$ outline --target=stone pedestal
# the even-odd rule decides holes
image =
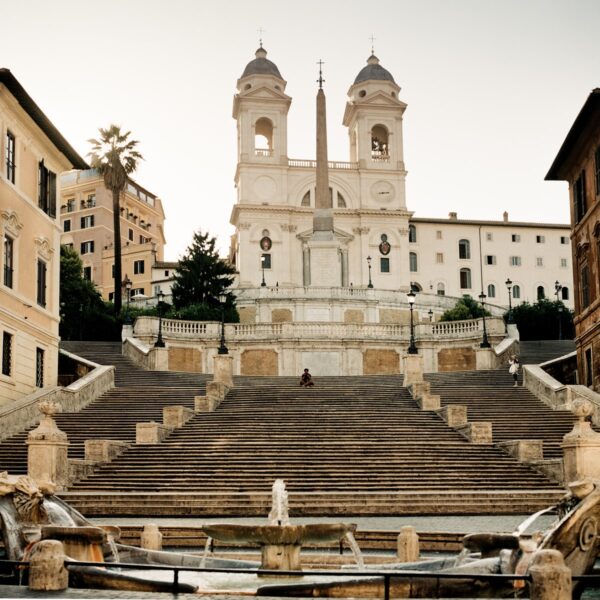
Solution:
[[[427,393],[421,396],[417,401],[420,408],[425,411],[436,411],[440,409],[441,399],[439,395],[435,395]]]
[[[219,402],[223,400],[228,392],[230,388],[225,383],[218,381],[211,381],[206,384],[206,396],[210,398],[218,400]]]
[[[403,526],[398,537],[397,544],[397,554],[399,562],[414,562],[418,560],[420,555],[419,538],[414,527],[410,526]]]
[[[183,427],[185,423],[191,419],[194,415],[194,411],[186,407],[179,405],[164,407],[163,410],[163,425],[171,429]]]
[[[136,444],[157,444],[163,441],[171,431],[171,429],[161,424],[151,421],[153,422],[139,423],[136,424]]]
[[[412,383],[408,386],[410,394],[412,395],[413,399],[419,399],[424,395],[430,393],[430,383],[425,381],[417,381]]]
[[[221,400],[213,396],[194,396],[194,409],[196,413],[209,412],[213,412],[220,404]]]
[[[169,370],[169,349],[166,347],[162,348],[158,347],[153,347],[149,354],[149,362],[150,370],[165,371]]]
[[[404,387],[407,387],[417,383],[423,382],[423,356],[418,354],[404,354],[403,359]]]
[[[131,324],[123,324],[122,327],[121,337],[122,341],[124,341],[128,338],[130,338],[134,337],[133,332],[133,325]]]
[[[492,422],[484,422],[472,421],[474,422],[469,422],[465,425],[461,427],[457,427],[456,430],[460,433],[472,443],[475,444],[492,444],[493,440],[492,435]]]
[[[511,440],[497,444],[520,462],[529,463],[543,460],[543,440]]]
[[[565,565],[563,557],[560,551],[549,549],[547,550],[541,550],[535,554],[529,570],[532,579],[530,596],[531,600],[571,600],[572,596],[572,578],[570,569]]]
[[[261,551],[261,569],[270,570],[301,571],[301,564],[300,557],[301,545],[284,544],[286,545],[263,545]]]
[[[330,232],[315,232],[312,238],[306,243],[310,251],[310,285],[320,287],[337,287],[341,286],[341,259],[339,242],[335,239],[331,232],[331,239],[317,239],[324,236]]]
[[[214,374],[213,381],[216,382],[222,383],[230,389],[233,388],[233,357],[228,354],[222,354],[214,356]]]
[[[564,475],[566,483],[587,479],[600,479],[600,435],[592,430],[590,422],[586,420],[594,411],[593,405],[588,400],[577,400],[573,402],[572,411],[578,419],[571,432],[564,436],[562,445],[564,460]]]
[[[153,550],[158,551],[162,550],[162,534],[156,524],[148,524],[143,527],[140,539],[140,547],[147,550]]]
[[[109,462],[118,456],[129,447],[128,443],[116,440],[91,439],[84,442],[85,454],[85,460],[94,463],[104,463]]]
[[[44,401],[39,403],[39,409],[44,415],[38,427],[30,432],[27,439],[28,451],[28,474],[38,485],[48,482],[55,484],[58,490],[64,489],[69,482],[68,448],[69,444],[66,434],[58,429],[53,417],[60,408],[54,401]]]
[[[467,422],[467,405],[448,405],[440,409],[439,413],[442,419],[446,422],[449,427],[454,428],[466,426]]]
[[[68,572],[64,565],[65,555],[63,545],[60,541],[52,540],[43,540],[34,545],[29,560],[29,580],[28,585],[30,590],[43,591],[56,591],[68,589]]]

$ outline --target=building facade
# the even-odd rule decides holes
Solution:
[[[102,178],[95,170],[66,172],[61,178],[62,188],[61,194],[60,221],[62,230],[61,243],[72,247],[81,255],[84,276],[94,282],[105,300],[112,300],[114,296],[113,266],[114,262],[114,248],[112,194],[105,186]],[[161,200],[134,182],[130,180],[121,197],[122,272],[124,278],[132,281],[131,296],[153,296],[152,267],[155,261],[162,261],[165,242],[164,231],[164,214]]]
[[[0,405],[16,400],[36,389],[57,384],[58,356],[60,241],[57,200],[59,196],[60,173],[74,168],[85,169],[87,165],[62,136],[8,69],[0,69],[0,134],[2,138],[0,149],[0,236],[2,240],[0,251],[0,330],[2,354],[2,367],[0,373]]]
[[[575,328],[579,382],[600,392],[600,88],[596,88],[591,93],[572,126],[559,151],[546,177],[547,180],[568,181],[569,189],[572,234],[571,243],[575,292]]]

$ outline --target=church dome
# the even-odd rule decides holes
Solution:
[[[270,75],[282,80],[283,79],[276,65],[271,61],[266,58],[268,52],[260,45],[255,54],[256,58],[247,64],[241,77],[244,78],[253,75]]]
[[[379,64],[379,60],[373,53],[367,60],[368,64],[360,71],[354,81],[355,84],[370,80],[390,81],[395,83],[394,79],[390,72],[388,71]]]

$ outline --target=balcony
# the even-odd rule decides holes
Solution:
[[[358,162],[328,161],[328,168],[335,170],[358,170]],[[291,167],[301,168],[316,169],[316,160],[288,159],[288,166]]]
[[[271,149],[257,149],[259,148],[255,149],[255,156],[260,157],[264,157],[268,158],[273,156],[273,150]]]

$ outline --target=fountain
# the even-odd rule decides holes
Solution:
[[[203,524],[202,529],[210,538],[234,544],[257,543],[261,548],[261,570],[301,571],[300,551],[303,544],[329,542],[338,542],[347,537],[359,564],[362,560],[353,536],[357,525],[342,523],[313,523],[301,525],[294,525],[290,523],[288,511],[288,497],[284,481],[278,478],[272,486],[272,508],[269,514],[269,525],[219,524]]]

